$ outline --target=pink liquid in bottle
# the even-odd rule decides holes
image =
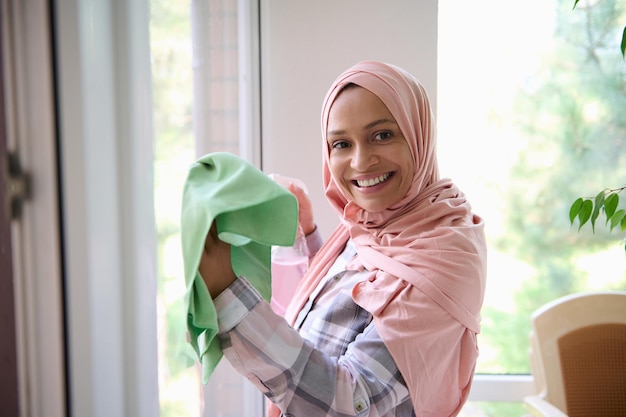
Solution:
[[[271,269],[272,291],[271,306],[276,313],[283,316],[287,307],[295,293],[296,287],[308,268],[309,258],[309,253],[303,231],[300,224],[298,225],[295,242],[293,246],[289,247],[277,246],[273,247],[271,256],[272,264]],[[307,193],[307,188],[303,182],[295,178],[291,178],[276,174],[270,174],[268,176],[288,190],[292,183]]]
[[[279,248],[273,253],[271,270],[272,278],[272,292],[271,305],[274,311],[280,315],[284,315],[287,306],[293,297],[297,286],[307,269],[309,260],[308,256],[299,254],[291,248]]]

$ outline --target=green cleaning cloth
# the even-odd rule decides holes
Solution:
[[[218,329],[217,313],[212,299],[198,270],[205,239],[212,223],[216,222],[219,239],[231,244],[231,263],[236,276],[245,276],[268,302],[271,296],[271,264],[270,253],[272,245],[289,246],[294,244],[298,222],[298,209],[296,197],[245,160],[226,152],[206,154],[191,166],[184,186],[182,203],[181,226],[182,251],[186,286],[187,327],[190,337],[190,342],[202,365],[203,383],[207,382],[222,357],[222,353],[216,336]]]

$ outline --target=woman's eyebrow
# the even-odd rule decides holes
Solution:
[[[371,122],[364,126],[364,130],[373,128],[374,127],[380,124],[391,123],[397,126],[397,122],[393,119],[383,118],[384,119],[379,119]],[[333,130],[327,132],[327,136],[340,135],[344,134],[347,132],[344,130]]]
[[[393,119],[384,118],[382,119],[376,120],[367,124],[364,129],[368,129],[376,126],[380,124],[391,123],[397,125],[396,121]]]

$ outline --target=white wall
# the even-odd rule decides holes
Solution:
[[[320,116],[322,101],[333,80],[344,70],[358,61],[369,59],[381,60],[401,66],[416,76],[425,86],[436,109],[437,19],[437,0],[397,0],[389,3],[376,0],[319,0],[312,2],[302,2],[290,0],[261,0],[261,43],[262,167],[265,172],[273,172],[303,179],[313,199],[317,222],[325,238],[337,223],[337,215],[326,202],[321,184],[321,145]]]

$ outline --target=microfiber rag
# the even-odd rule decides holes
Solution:
[[[218,329],[217,313],[212,299],[198,270],[205,239],[214,220],[217,224],[218,239],[231,244],[231,263],[236,276],[245,276],[268,302],[271,296],[271,245],[290,246],[294,244],[298,221],[298,207],[296,197],[248,162],[233,154],[223,152],[206,154],[191,165],[184,186],[182,203],[181,226],[182,251],[186,286],[187,326],[190,336],[190,342],[202,364],[203,382],[206,383],[223,355],[216,337]]]

